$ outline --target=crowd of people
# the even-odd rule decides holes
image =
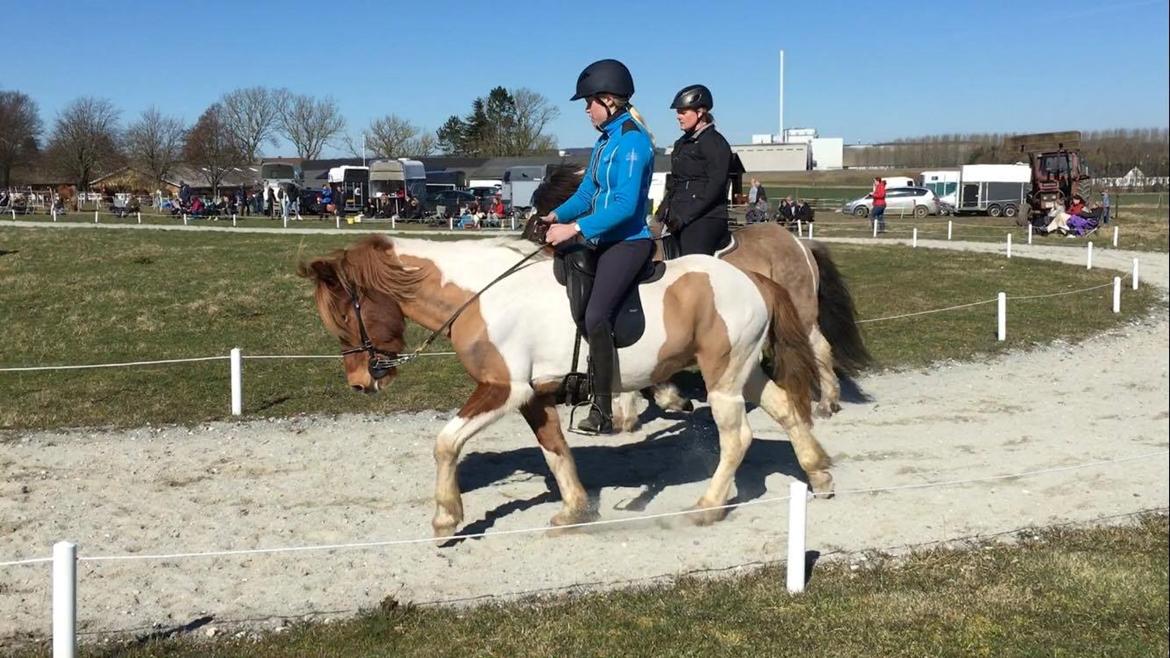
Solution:
[[[748,209],[746,215],[746,223],[750,224],[774,221],[794,230],[801,224],[807,224],[815,221],[815,211],[806,200],[799,198],[794,199],[791,195],[781,199],[775,210],[771,212],[765,189],[757,179],[752,179],[748,195]]]

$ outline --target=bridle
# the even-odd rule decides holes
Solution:
[[[359,346],[342,350],[340,355],[345,356],[365,352],[369,355],[368,369],[371,376],[377,381],[388,374],[389,370],[414,360],[441,334],[447,331],[464,310],[487,290],[495,284],[519,270],[522,265],[543,251],[547,245],[542,239],[540,247],[525,256],[474,294],[456,310],[452,314],[442,325],[435,330],[410,354],[402,355],[382,350],[375,346],[369,336],[362,317],[357,287],[353,285],[340,284],[349,294],[351,303],[358,326],[361,342]]]
[[[409,361],[416,357],[417,353],[405,356],[382,350],[375,346],[369,336],[364,323],[361,312],[361,305],[356,287],[342,285],[349,293],[351,303],[358,325],[361,342],[360,346],[342,350],[341,356],[366,352],[369,356],[368,369],[372,377],[376,380],[385,376],[391,369]]]

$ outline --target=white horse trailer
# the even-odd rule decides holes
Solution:
[[[336,188],[334,203],[341,203],[345,212],[361,212],[365,207],[368,196],[368,190],[370,175],[370,168],[365,166],[353,166],[345,165],[332,168],[327,172],[328,182]]]
[[[369,165],[369,199],[382,211],[391,211],[383,214],[400,214],[402,209],[397,193],[401,190],[408,196],[423,200],[426,193],[426,171],[422,162],[404,158],[374,162]]]
[[[993,217],[1015,217],[1025,205],[1026,196],[1030,186],[1032,172],[1030,166],[1021,164],[978,164],[961,166],[959,174],[958,201],[955,205],[956,213],[984,213]]]

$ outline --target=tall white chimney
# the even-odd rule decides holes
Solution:
[[[779,134],[781,142],[786,141],[784,133],[784,50],[781,49],[779,55],[780,72],[779,79]]]

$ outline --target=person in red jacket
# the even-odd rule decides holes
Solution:
[[[876,223],[878,233],[884,233],[885,229],[884,214],[886,206],[886,182],[880,177],[875,177],[873,191],[872,190],[873,206],[871,214],[871,227]]]

